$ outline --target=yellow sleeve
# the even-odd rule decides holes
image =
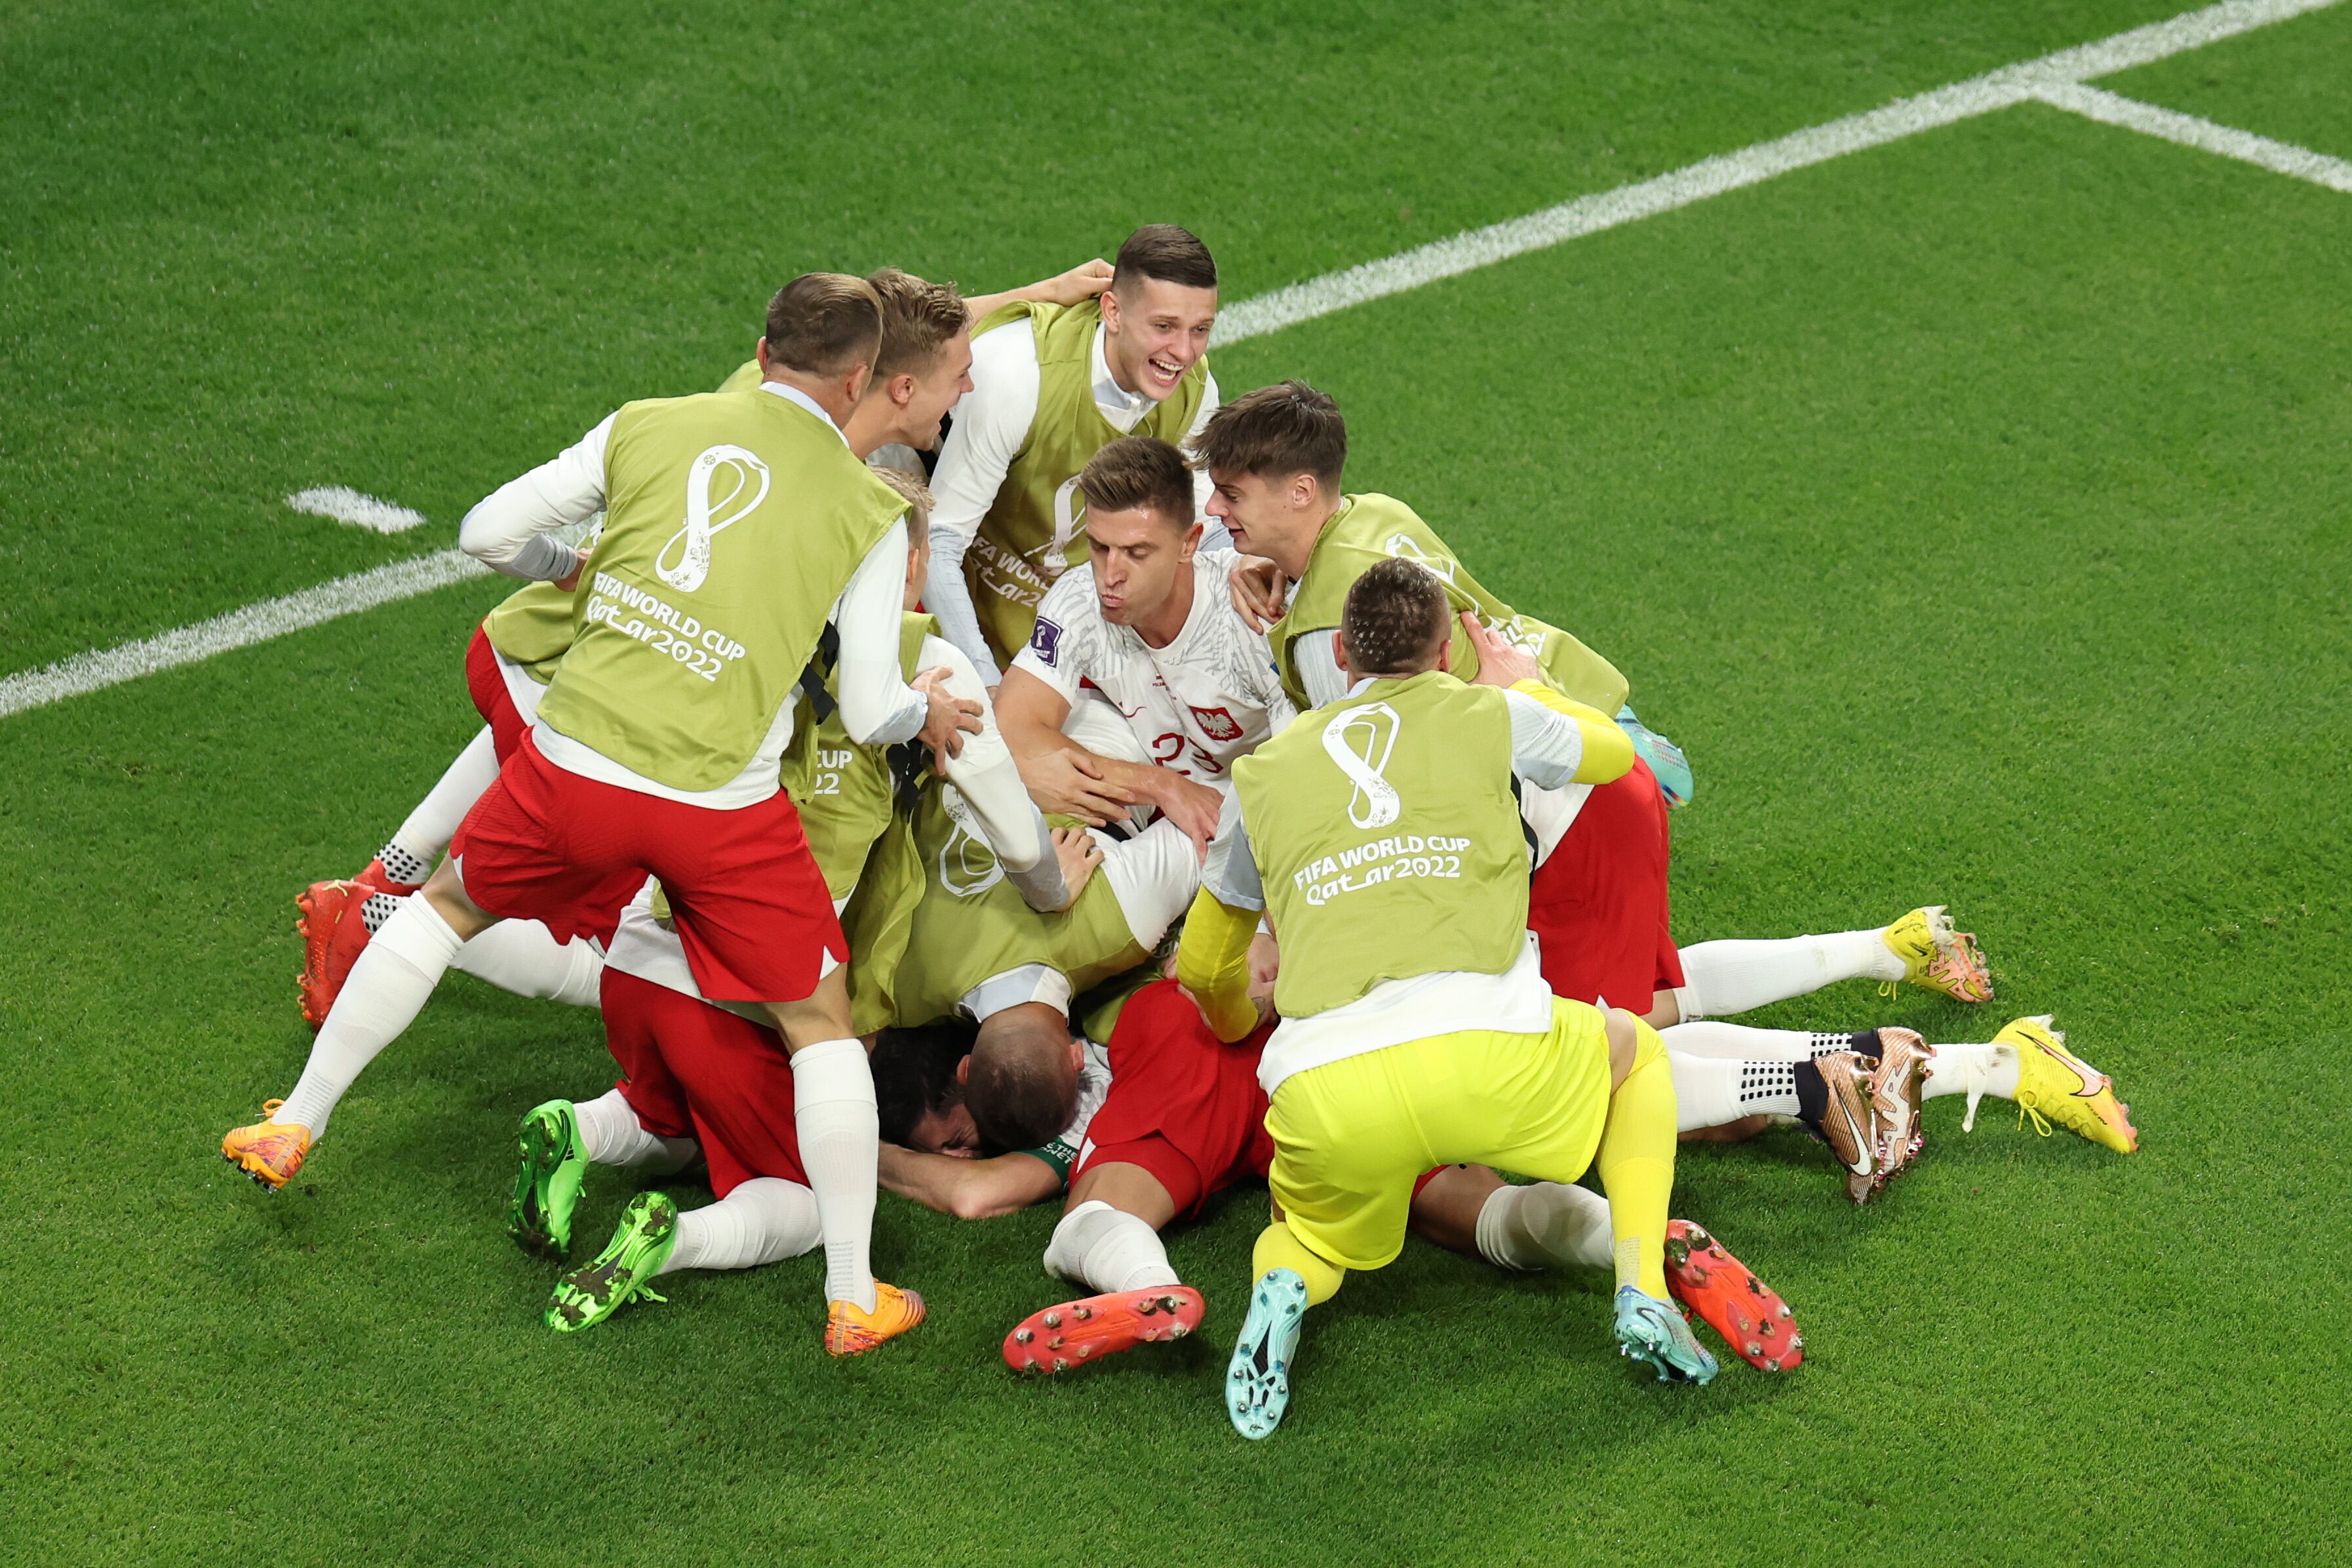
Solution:
[[[1630,737],[1613,720],[1596,710],[1563,695],[1541,681],[1529,679],[1515,683],[1512,689],[1543,702],[1546,706],[1577,721],[1582,738],[1581,758],[1572,782],[1582,784],[1606,784],[1629,772],[1636,756]]]
[[[1259,920],[1258,912],[1225,905],[1205,888],[1199,890],[1186,920],[1177,956],[1176,978],[1196,998],[1217,1037],[1229,1043],[1242,1039],[1258,1026],[1257,1006],[1248,995],[1248,951]]]

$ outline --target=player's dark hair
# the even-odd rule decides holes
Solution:
[[[946,1112],[962,1101],[965,1090],[957,1079],[957,1066],[971,1049],[973,1032],[968,1025],[950,1022],[912,1028],[890,1028],[881,1031],[870,1058],[881,1139],[906,1146],[925,1113]]]
[[[766,319],[765,341],[770,360],[791,370],[821,376],[842,375],[859,363],[875,365],[880,353],[884,310],[876,289],[864,279],[838,273],[810,273],[793,279],[771,300]]]
[[[1142,278],[1191,288],[1215,289],[1219,283],[1215,264],[1208,248],[1198,237],[1178,225],[1156,224],[1140,226],[1122,244],[1114,261],[1112,286],[1125,300],[1133,297],[1132,282]]]
[[[1326,488],[1336,491],[1343,471],[1347,449],[1345,422],[1334,399],[1301,381],[1291,380],[1254,390],[1219,407],[1192,443],[1197,465],[1217,474],[1286,477],[1302,472],[1313,474]]]
[[[874,371],[875,380],[929,370],[944,344],[971,324],[969,308],[953,283],[934,283],[889,267],[869,275],[866,280],[875,290],[881,305],[883,324],[881,346]]]
[[[1063,1132],[1076,1114],[1076,1082],[1066,1063],[1070,1039],[1066,1021],[1026,1016],[1045,1013],[1045,1008],[1025,1005],[993,1016],[981,1026],[971,1054],[964,1100],[983,1142],[996,1150],[1017,1151],[1044,1146]]]
[[[1193,521],[1195,495],[1192,474],[1181,451],[1171,443],[1148,436],[1129,436],[1115,439],[1099,449],[1079,476],[1078,486],[1090,513],[1148,510],[1181,531]]]
[[[1355,676],[1408,676],[1433,668],[1450,635],[1451,609],[1441,581],[1423,565],[1404,558],[1390,556],[1374,563],[1353,584],[1346,595],[1340,631],[1349,672]]]

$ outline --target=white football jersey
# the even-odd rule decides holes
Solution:
[[[1202,549],[1194,556],[1194,604],[1183,627],[1167,647],[1153,649],[1130,627],[1105,621],[1100,613],[1091,569],[1068,571],[1045,594],[1031,639],[1013,664],[1046,683],[1075,705],[1093,690],[1115,706],[1151,761],[1215,787],[1229,788],[1231,763],[1288,724],[1297,713],[1280,687],[1264,636],[1252,632],[1231,605],[1226,581],[1238,556],[1232,551]]]

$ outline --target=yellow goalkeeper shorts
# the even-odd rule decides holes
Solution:
[[[1268,1186],[1299,1239],[1327,1260],[1355,1270],[1382,1268],[1402,1251],[1415,1179],[1435,1167],[1460,1163],[1486,1163],[1541,1179],[1573,1183],[1590,1167],[1607,1120],[1612,1085],[1604,1014],[1588,1004],[1555,999],[1551,1030],[1539,1036],[1466,1029],[1412,1041],[1302,1070],[1280,1082],[1265,1121],[1275,1145]]]

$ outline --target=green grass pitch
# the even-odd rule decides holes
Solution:
[[[820,1353],[815,1261],[667,1281],[671,1298],[572,1340],[539,1324],[550,1278],[499,1226],[520,1112],[610,1079],[595,1018],[456,978],[355,1089],[299,1184],[268,1198],[220,1163],[215,1141],[299,1068],[291,895],[362,863],[473,730],[458,655],[499,585],[480,580],[0,721],[0,1039],[9,1082],[0,1302],[0,1562],[2320,1563],[2348,1548],[2352,987],[2347,981],[2352,591],[2352,195],[2032,105],[1903,141],[1220,351],[1230,391],[1297,374],[1335,393],[1351,418],[1351,486],[1406,496],[1516,604],[1571,626],[1628,671],[1643,717],[1690,750],[1700,789],[1676,820],[1675,923],[1685,940],[1843,929],[1948,901],[1992,953],[2001,999],[1980,1011],[1851,985],[1756,1016],[1792,1027],[1902,1023],[1950,1041],[2047,1010],[2131,1100],[2146,1142],[2131,1159],[1936,1103],[1920,1167],[1864,1211],[1797,1134],[1685,1152],[1675,1208],[1714,1225],[1798,1307],[1809,1364],[1776,1381],[1733,1363],[1706,1391],[1659,1389],[1611,1354],[1605,1294],[1591,1279],[1510,1278],[1419,1245],[1316,1314],[1290,1422],[1262,1447],[1232,1435],[1216,1396],[1262,1200],[1244,1189],[1170,1247],[1212,1303],[1201,1338],[1047,1386],[1006,1374],[995,1342],[1057,1289],[1038,1265],[1054,1212],[963,1225],[882,1199],[877,1261],[934,1302],[917,1336],[846,1365]],[[0,10],[0,674],[18,672],[449,543],[463,509],[632,396],[699,389],[741,361],[767,291],[797,270],[898,264],[986,289],[1062,268],[1153,218],[1186,222],[1217,250],[1230,301],[2166,16],[2188,0],[1394,5],[1021,0],[951,12],[859,6],[37,4]],[[2352,156],[2352,6],[2274,26],[2097,85],[2343,159]],[[335,482],[416,507],[432,526],[391,539],[287,511],[289,491]],[[602,1173],[580,1224],[593,1243],[629,1194]]]

